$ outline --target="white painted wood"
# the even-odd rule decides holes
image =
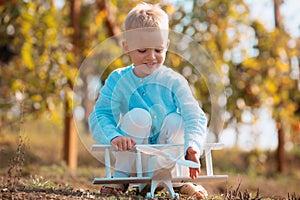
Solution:
[[[109,148],[105,148],[105,162],[106,174],[106,178],[111,178],[111,171],[110,166],[111,168],[110,163],[110,152]]]
[[[139,146],[143,147],[144,146],[160,149],[166,147],[175,147],[178,151],[178,149],[182,149],[183,145],[181,144],[155,144],[151,145],[147,144],[135,145],[137,146],[130,151],[136,152],[136,167],[137,175],[136,177],[120,178],[115,177],[111,178],[110,152],[115,151],[111,145],[105,145],[95,144],[91,146],[91,151],[96,152],[105,152],[105,160],[106,178],[96,178],[93,180],[93,184],[122,184],[126,183],[135,184],[142,183],[147,184],[151,184],[151,190],[149,194],[150,196],[154,196],[154,192],[156,187],[160,184],[166,187],[167,190],[169,191],[172,198],[176,198],[178,194],[175,193],[171,183],[191,182],[196,183],[224,181],[228,180],[228,175],[214,175],[211,151],[214,150],[218,150],[223,149],[224,145],[220,143],[208,143],[204,145],[204,149],[207,175],[202,175],[192,180],[190,177],[181,176],[177,177],[172,177],[170,172],[172,168],[168,169],[164,169],[163,173],[153,173],[153,177],[143,177],[142,160],[142,152],[137,150]],[[175,161],[173,165],[175,167]]]
[[[115,184],[120,183],[118,184],[129,183],[151,183],[152,178],[150,177],[130,177],[126,178],[94,178],[93,182],[91,183],[96,184]],[[226,181],[228,179],[228,175],[217,175],[211,176],[204,175],[200,176],[196,177],[198,178],[192,179],[189,177],[173,177],[172,179],[172,183],[191,182],[195,183],[212,182]]]

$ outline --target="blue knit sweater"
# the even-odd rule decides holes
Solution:
[[[147,110],[150,114],[152,118],[152,124],[150,136],[148,139],[149,144],[156,144],[159,135],[162,122],[167,115],[173,112],[177,112],[182,116],[184,123],[184,139],[183,139],[185,152],[188,147],[192,147],[200,153],[202,153],[203,144],[206,138],[206,132],[207,120],[204,113],[198,104],[193,95],[186,79],[178,73],[165,66],[161,66],[152,74],[144,78],[140,78],[135,75],[133,71],[134,65],[123,68],[120,68],[112,72],[107,79],[104,86],[101,88],[99,97],[95,105],[94,109],[89,118],[89,124],[94,140],[101,144],[109,144],[114,137],[125,135],[119,128],[118,124],[120,117],[129,111],[134,108],[141,108]]]

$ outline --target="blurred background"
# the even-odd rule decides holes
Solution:
[[[92,140],[88,129],[87,120],[95,102],[95,96],[90,94],[100,85],[104,83],[106,77],[114,69],[128,65],[130,61],[126,55],[121,56],[108,66],[103,64],[107,58],[103,52],[99,58],[98,69],[78,76],[81,64],[93,48],[110,37],[123,32],[122,25],[129,10],[142,1],[74,0],[0,0],[0,172],[4,177],[14,155],[23,147],[24,159],[17,165],[22,165],[22,177],[38,175],[77,181],[73,184],[89,184],[93,177],[101,175],[101,165],[89,152],[89,147],[82,143],[83,137]],[[170,30],[188,35],[200,44],[210,56],[219,72],[225,92],[218,102],[225,110],[221,117],[221,122],[210,129],[208,142],[224,142],[226,149],[214,153],[214,163],[217,173],[230,175],[228,186],[209,186],[213,192],[224,191],[226,187],[235,186],[240,182],[249,190],[259,188],[267,195],[284,195],[290,192],[298,192],[296,183],[300,181],[300,23],[300,2],[296,0],[165,0],[161,1],[145,1],[151,3],[158,3],[170,15]],[[186,60],[179,55],[169,52],[165,63],[186,77],[204,111],[210,116],[212,104],[209,89],[203,76]],[[77,94],[76,101],[73,101],[75,81],[83,83]],[[193,57],[197,57],[199,53],[192,51],[188,53]],[[65,177],[67,171],[71,176]]]

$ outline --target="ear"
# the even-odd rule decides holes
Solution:
[[[122,41],[122,45],[123,51],[127,54],[129,52],[128,45],[126,42],[127,41]]]
[[[170,48],[169,47],[170,42],[169,38],[166,45],[166,49]]]

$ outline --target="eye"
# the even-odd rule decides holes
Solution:
[[[155,49],[155,52],[158,53],[162,53],[164,49]]]
[[[137,51],[140,53],[145,53],[146,51],[146,49],[138,49]]]

